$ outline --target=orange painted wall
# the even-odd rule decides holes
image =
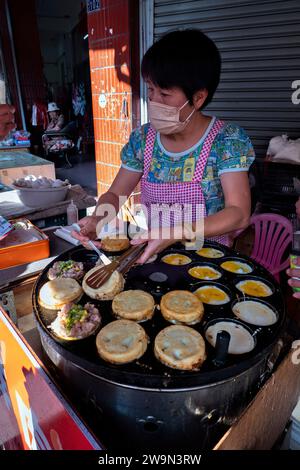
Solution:
[[[138,116],[133,111],[138,98],[136,74],[139,68],[137,60],[138,56],[138,24],[134,19],[138,17],[135,6],[139,2],[124,0],[101,0],[101,10],[88,13],[88,26],[93,107],[93,115],[95,138],[96,164],[98,195],[106,191],[113,180],[120,166],[120,151],[128,139],[133,126],[138,123]],[[103,103],[103,107],[99,105],[99,100]]]

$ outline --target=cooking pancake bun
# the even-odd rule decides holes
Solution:
[[[105,326],[98,334],[96,338],[96,344],[98,353],[102,359],[113,364],[122,364],[129,363],[140,358],[146,351],[148,343],[148,338],[144,329],[137,323],[130,320],[116,320]]]
[[[197,289],[194,293],[202,302],[207,304],[214,305],[222,305],[227,303],[231,300],[230,299],[226,292],[222,289],[216,286],[212,285],[206,285],[208,286],[203,286]]]
[[[187,256],[183,254],[179,253],[172,253],[164,256],[161,259],[164,263],[176,266],[189,264],[193,260]]]
[[[278,321],[278,317],[276,313],[272,308],[267,305],[260,302],[249,300],[242,300],[234,305],[232,309],[233,313],[241,320],[253,325],[260,326],[269,326],[274,324]]]
[[[220,250],[210,247],[204,247],[195,253],[203,257],[210,258],[220,258],[224,256],[224,253]]]
[[[227,331],[230,335],[230,339],[228,351],[229,354],[244,354],[249,352],[253,350],[255,346],[255,342],[254,339],[248,330],[241,325],[235,322],[231,321],[221,321],[215,323],[207,328],[205,335],[208,342],[215,348],[217,338],[217,334],[221,331]]]
[[[111,252],[117,252],[122,251],[129,248],[130,246],[130,242],[128,238],[124,236],[114,237],[106,237],[101,240],[101,247],[104,251]]]
[[[151,319],[154,313],[155,303],[153,297],[148,293],[141,290],[128,290],[120,293],[115,296],[112,303],[112,308],[113,312],[116,317],[139,322]]]
[[[54,310],[60,309],[63,305],[71,302],[75,303],[79,301],[83,293],[82,289],[78,282],[74,279],[68,278],[58,278],[48,282],[43,285],[39,292],[39,296],[38,301],[41,306],[47,309]]]
[[[187,370],[198,370],[206,359],[205,342],[200,333],[190,327],[179,325],[172,325],[159,332],[155,339],[154,349],[154,353],[157,359],[165,365],[174,369]]]
[[[248,280],[238,282],[236,285],[237,289],[243,293],[247,295],[253,296],[256,297],[267,297],[272,295],[273,293],[272,289],[265,283],[259,280],[251,279],[246,279]]]
[[[252,272],[252,269],[250,265],[244,262],[242,262],[235,260],[226,260],[228,261],[224,261],[221,265],[222,268],[227,271],[232,273],[243,274],[248,274]]]
[[[160,309],[163,316],[166,320],[172,323],[194,324],[200,322],[202,318],[204,313],[204,309],[203,304],[197,297],[197,296],[188,291],[182,290],[176,290],[169,292],[162,297],[160,305]]]
[[[197,279],[206,280],[214,280],[218,279],[222,277],[222,274],[216,269],[210,266],[200,265],[192,267],[188,271],[189,275]]]
[[[124,286],[124,279],[122,275],[118,271],[114,271],[110,277],[103,285],[96,289],[92,288],[88,286],[86,281],[89,276],[99,268],[98,265],[87,272],[83,280],[82,287],[84,291],[90,298],[98,300],[112,300],[114,297],[116,295],[123,290]]]

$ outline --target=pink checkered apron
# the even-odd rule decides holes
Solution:
[[[151,163],[154,144],[156,136],[156,132],[150,125],[147,135],[144,153],[144,170],[141,182],[141,201],[147,211],[146,215],[148,224],[148,228],[182,225],[183,221],[190,223],[195,222],[206,215],[205,199],[202,191],[201,184],[203,174],[211,149],[214,140],[220,130],[224,124],[222,120],[216,120],[205,140],[198,158],[192,181],[188,182],[166,183],[156,183],[148,182],[147,179]],[[210,239],[223,244],[228,245],[229,241],[228,237],[224,235],[212,238]]]

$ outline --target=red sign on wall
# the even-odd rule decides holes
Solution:
[[[4,449],[15,450],[21,449],[28,450],[101,450],[101,446],[82,422],[59,392],[57,388],[43,368],[39,360],[23,338],[18,332],[4,311],[0,309],[0,444]]]

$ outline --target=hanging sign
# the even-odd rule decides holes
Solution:
[[[103,109],[107,106],[106,105],[107,102],[105,94],[100,94],[99,97],[98,102],[100,107]]]
[[[90,13],[97,11],[99,11],[101,8],[100,0],[87,0],[87,12]]]

